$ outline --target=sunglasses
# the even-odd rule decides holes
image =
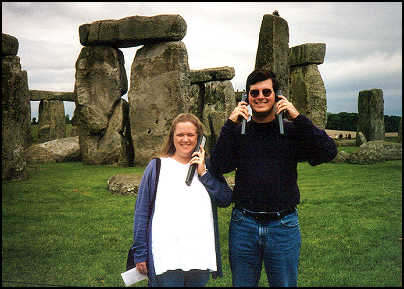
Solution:
[[[262,93],[264,97],[268,97],[272,94],[272,90],[270,89],[264,89],[263,88]],[[254,90],[250,90],[250,94],[253,98],[258,97],[259,93],[259,90],[257,89],[252,89]]]

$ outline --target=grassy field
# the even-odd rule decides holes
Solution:
[[[30,180],[2,182],[2,286],[15,287],[56,286],[125,286],[119,274],[125,270],[127,252],[131,244],[135,197],[110,194],[107,188],[107,179],[118,173],[143,174],[143,167],[123,168],[108,166],[90,166],[74,162],[46,164],[30,168]],[[298,285],[302,287],[319,286],[342,287],[359,286],[402,286],[402,161],[391,161],[374,165],[328,164],[312,167],[305,163],[299,165],[299,184],[301,192],[301,203],[298,208],[302,235],[302,245]],[[209,281],[208,286],[231,287],[231,275],[228,259],[228,227],[231,211],[230,207],[219,211],[224,278]],[[267,279],[263,271],[259,286],[267,286]],[[146,286],[146,281],[141,281],[136,286]]]

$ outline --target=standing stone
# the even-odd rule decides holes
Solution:
[[[358,116],[357,133],[362,132],[365,136],[367,141],[384,140],[385,129],[384,124],[384,104],[383,93],[382,89],[372,89],[370,90],[364,90],[359,92],[358,103]]]
[[[63,101],[55,100],[41,100],[39,106],[39,110],[38,116],[39,120],[38,129],[38,139],[40,143],[43,143],[55,139],[64,138],[65,134],[65,113]]]
[[[2,180],[23,179],[27,177],[26,166],[26,161],[24,151],[32,142],[31,129],[31,113],[27,75],[26,71],[21,70],[20,57],[16,56],[18,48],[18,42],[16,38],[2,34],[2,121]],[[4,49],[8,44],[12,48]],[[5,44],[5,39],[11,42]]]
[[[399,142],[402,143],[402,118],[400,118],[399,130],[398,131]]]
[[[290,67],[290,90],[289,99],[294,105],[298,111],[308,117],[313,123],[313,124],[322,129],[325,129],[327,120],[327,111],[326,90],[320,73],[316,64],[310,64],[310,65]]]
[[[145,45],[137,51],[131,69],[131,74],[130,89],[128,93],[128,98],[130,106],[130,111],[131,133],[133,144],[136,164],[143,165],[148,163],[152,157],[159,154],[163,142],[169,130],[172,120],[180,113],[189,112],[194,105],[195,99],[192,99],[190,93],[190,83],[188,57],[187,51],[184,43],[179,41]]]
[[[2,49],[1,56],[16,56],[18,52],[19,44],[18,39],[13,36],[3,33],[2,34]]]
[[[76,98],[75,121],[78,125],[80,148],[82,159],[85,164],[105,164],[124,165],[129,162],[127,153],[128,149],[124,147],[127,142],[124,138],[129,137],[124,134],[125,128],[128,124],[124,120],[128,118],[124,115],[125,111],[121,96],[125,94],[128,86],[124,64],[124,59],[123,54],[119,49],[110,47],[98,46],[96,47],[83,47],[76,63],[76,75],[75,90]]]
[[[222,127],[236,105],[234,89],[230,80],[226,80],[224,81],[217,81],[207,82],[205,85],[205,94],[203,114],[202,122],[204,123],[206,129],[207,141],[207,151],[210,152],[213,150]]]
[[[318,69],[318,65],[324,62],[326,44],[322,43],[309,43],[297,46],[291,48],[289,57],[290,71],[289,102],[290,100],[299,112],[307,116],[318,127],[325,130],[327,119],[327,113],[326,90],[320,73]]]
[[[263,17],[260,30],[258,47],[256,56],[255,69],[267,69],[273,71],[279,81],[280,87],[283,91],[284,96],[288,99],[289,93],[289,65],[288,61],[289,53],[289,30],[287,21],[280,17],[275,15],[266,14]]]

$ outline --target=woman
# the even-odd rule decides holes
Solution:
[[[222,276],[217,214],[217,206],[226,207],[230,205],[232,193],[223,176],[216,176],[210,168],[209,160],[205,161],[205,149],[200,145],[200,151],[193,153],[198,137],[203,134],[203,126],[199,119],[192,114],[184,113],[178,115],[172,123],[167,140],[163,146],[160,161],[156,159],[151,160],[146,168],[140,185],[135,207],[134,228],[134,260],[138,271],[149,276],[149,286],[163,287],[168,286],[184,287],[193,286],[205,286],[209,279],[210,272],[213,278]],[[197,165],[197,171],[190,186],[186,185],[185,181],[189,167],[192,163]],[[155,168],[160,168],[159,172]]]

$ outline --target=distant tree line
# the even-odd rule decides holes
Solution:
[[[326,129],[338,130],[349,131],[356,131],[357,129],[358,113],[353,113],[341,112],[337,114],[327,113],[327,122]],[[401,116],[392,116],[384,115],[385,132],[398,132]]]

